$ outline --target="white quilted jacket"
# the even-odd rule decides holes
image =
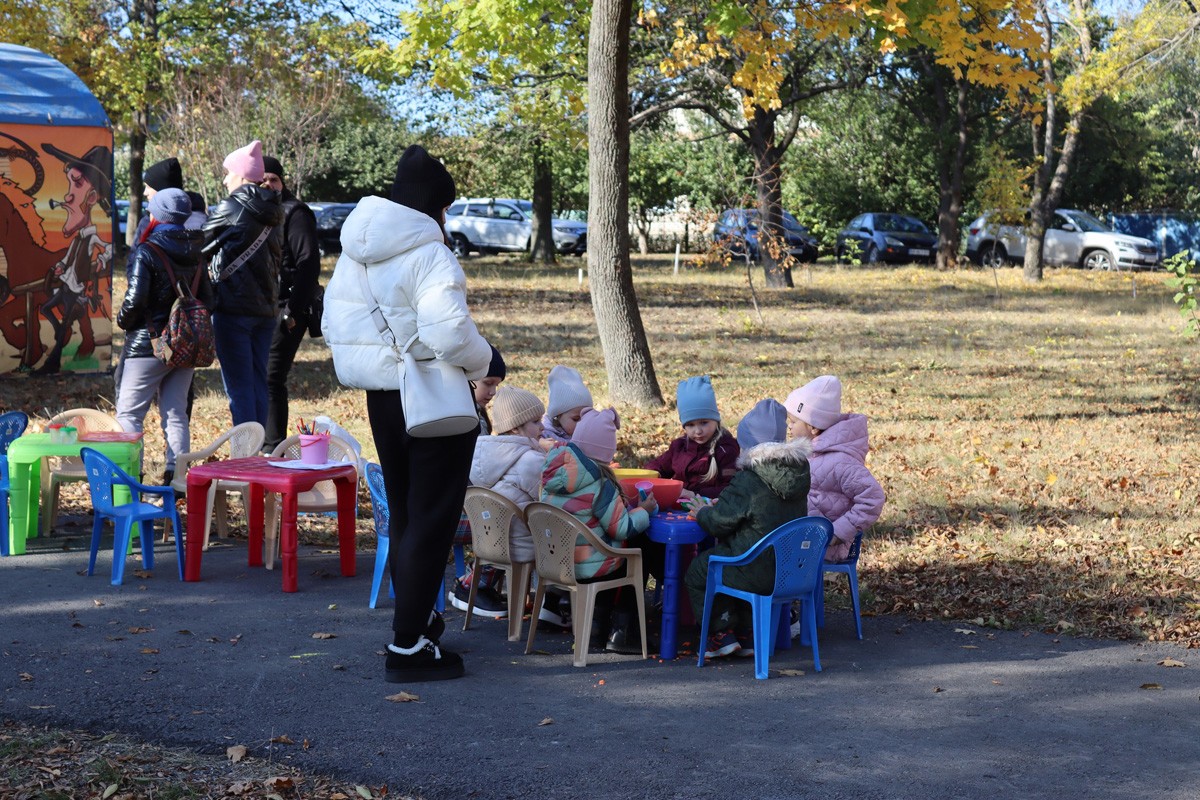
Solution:
[[[464,368],[471,380],[485,377],[492,350],[471,319],[465,298],[465,276],[459,264],[445,244],[440,226],[427,215],[379,197],[365,197],[345,220],[341,234],[342,252],[326,290],[322,330],[326,343],[331,347],[336,374],[343,385],[368,390],[399,390],[402,361],[383,339],[370,316],[370,300],[364,296],[357,271],[365,269],[372,294],[379,304],[400,348],[415,332],[420,335],[411,352],[420,360],[433,356]]]

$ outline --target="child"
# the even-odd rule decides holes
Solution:
[[[808,501],[810,514],[825,516],[833,523],[834,537],[827,547],[825,561],[836,562],[847,558],[857,531],[865,530],[879,518],[885,501],[884,491],[864,463],[869,448],[866,416],[859,414],[841,414],[841,383],[835,376],[825,374],[790,393],[784,405],[788,415],[790,436],[794,440],[811,440],[812,452],[810,457],[811,485]]]
[[[737,428],[737,440],[740,448],[744,451],[764,442],[786,442],[788,428],[786,411],[782,404],[773,399],[765,399],[758,402],[740,421]]]
[[[471,382],[477,413],[479,417],[481,437],[492,434],[492,425],[486,407],[492,400],[506,376],[506,364],[500,352],[492,345],[492,357],[485,377]],[[507,603],[496,589],[501,573],[488,565],[480,571],[481,584],[476,594],[476,601],[473,613],[498,619],[507,617]],[[473,567],[464,575],[458,577],[447,598],[453,607],[465,611],[468,606],[471,581],[475,578]],[[470,527],[465,511],[460,517],[460,522],[453,541],[453,545],[462,545],[470,543]]]
[[[590,408],[582,415],[569,443],[553,448],[545,457],[542,478],[543,501],[569,512],[589,527],[601,540],[616,547],[637,545],[635,538],[648,529],[651,515],[657,511],[657,505],[652,494],[640,501],[637,507],[629,510],[616,477],[608,466],[616,452],[616,432],[620,421],[612,408],[599,411]],[[624,588],[617,591],[616,607],[607,621],[599,614],[602,601],[607,609],[613,604],[608,592],[601,593],[592,629],[592,644],[618,653],[641,653],[640,632],[635,622],[636,597]],[[575,550],[575,576],[581,583],[620,575],[625,562],[607,558],[580,537]],[[611,635],[607,635],[606,622],[611,622]]]
[[[542,403],[533,393],[514,387],[501,387],[496,392],[493,405],[493,435],[478,437],[471,469],[471,485],[490,489],[507,498],[523,511],[526,506],[539,498],[544,455],[537,438],[541,430],[540,419],[545,411]],[[516,562],[535,560],[532,535],[522,517],[513,520],[510,532],[510,557]],[[559,612],[559,596],[548,592],[541,618],[562,628],[564,621]]]
[[[743,554],[763,537],[784,523],[807,515],[810,482],[808,456],[811,446],[804,439],[788,443],[766,442],[742,451],[738,460],[738,471],[715,505],[699,508],[694,517],[703,529],[717,540],[716,546],[694,558],[686,573],[685,582],[696,619],[702,619],[709,558],[713,555],[728,556]],[[709,639],[705,644],[705,657],[714,658],[737,653],[744,656],[753,656],[753,616],[746,602],[718,593],[714,598],[709,625]],[[771,593],[775,578],[775,556],[772,548],[746,566],[726,568],[723,573],[724,584],[735,588],[758,593]]]
[[[549,396],[546,415],[542,420],[542,447],[547,450],[568,443],[584,411],[592,407],[593,399],[585,385],[579,372],[569,367],[557,365],[550,372],[548,376]]]
[[[710,376],[686,378],[677,387],[677,405],[680,419],[685,434],[670,443],[668,451],[646,464],[646,468],[658,471],[661,477],[681,480],[684,484],[683,498],[687,499],[697,494],[713,499],[729,484],[736,470],[736,464],[740,449],[738,442],[721,424]]]

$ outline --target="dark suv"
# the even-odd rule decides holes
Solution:
[[[713,229],[713,242],[734,256],[742,256],[748,252],[751,259],[756,261],[760,259],[759,236],[759,213],[757,209],[743,209],[727,209],[721,213]],[[782,225],[788,254],[802,262],[813,262],[818,258],[818,241],[809,234],[807,229],[790,213],[782,211]]]
[[[314,208],[316,219],[317,235],[321,256],[341,252],[340,234],[344,221],[358,203],[335,203],[333,204],[312,204],[320,208]]]

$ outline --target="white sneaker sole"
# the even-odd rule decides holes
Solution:
[[[713,651],[705,651],[705,658],[715,658],[728,656],[741,650],[741,645],[735,642]]]
[[[476,605],[472,611],[473,616],[480,616],[497,619],[508,618],[507,610],[495,611],[483,609]],[[461,600],[451,591],[447,593],[447,601],[455,608],[465,612],[468,607],[468,602]]]

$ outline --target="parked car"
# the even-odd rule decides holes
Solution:
[[[529,250],[533,215],[532,202],[505,198],[467,198],[456,200],[447,210],[445,228],[457,256],[464,257],[474,250],[484,254],[500,251],[520,252]],[[580,254],[586,253],[587,222],[555,218],[551,219],[553,241],[558,252]]]
[[[756,261],[760,259],[759,236],[759,223],[760,215],[758,209],[726,209],[719,216],[713,230],[713,241],[734,256],[743,256],[748,252],[751,259]],[[818,242],[794,216],[783,210],[782,215],[783,234],[788,254],[802,262],[814,262],[819,254]]]
[[[114,207],[114,213],[116,220],[118,234],[117,238],[123,242],[126,234],[128,215],[130,207],[130,201],[123,199],[116,199]],[[140,205],[140,213],[143,218],[148,212],[146,204],[144,200]]]
[[[891,262],[895,263],[932,262],[935,257],[937,238],[924,223],[913,217],[896,213],[880,213],[874,212],[860,215],[852,220],[836,237],[836,257],[840,261],[853,257],[861,258],[865,263]]]
[[[344,222],[357,203],[318,203],[309,205],[315,209],[317,235],[321,256],[341,252],[340,233]]]
[[[1097,270],[1152,268],[1159,262],[1159,246],[1153,241],[1116,232],[1089,213],[1070,209],[1059,209],[1054,214],[1047,227],[1043,252],[1044,263],[1050,266],[1082,267]],[[968,226],[967,257],[985,266],[999,266],[1024,259],[1026,240],[1023,224],[999,224],[991,219],[1004,216],[993,212],[979,217]]]
[[[1188,212],[1166,209],[1150,211],[1110,213],[1107,217],[1108,224],[1117,232],[1146,239],[1158,243],[1160,261],[1186,251],[1192,260],[1200,261],[1200,217]]]

